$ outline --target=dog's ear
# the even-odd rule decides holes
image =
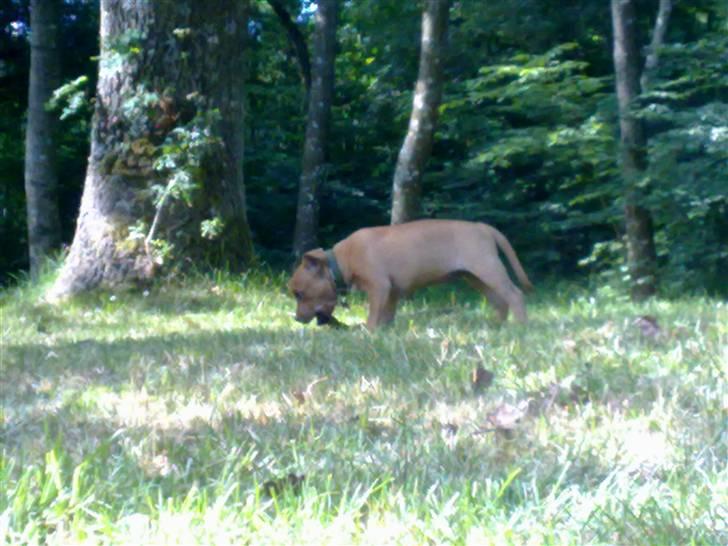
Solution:
[[[304,254],[302,261],[306,269],[314,273],[322,273],[327,265],[327,258],[323,249],[320,248],[312,250]]]

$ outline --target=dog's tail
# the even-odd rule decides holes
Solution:
[[[505,236],[492,226],[488,226],[491,230],[497,245],[503,252],[506,256],[522,287],[525,291],[530,291],[534,288],[519,260],[515,251]]]

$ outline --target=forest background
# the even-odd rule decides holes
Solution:
[[[599,273],[598,282],[626,282],[623,217],[624,183],[620,175],[618,110],[614,81],[612,26],[608,5],[603,2],[552,2],[544,0],[510,0],[492,3],[464,0],[451,3],[443,61],[443,91],[431,157],[422,181],[422,216],[458,218],[489,222],[506,232],[533,278],[576,278]],[[645,169],[639,181],[641,203],[652,215],[660,288],[665,294],[693,290],[725,294],[728,167],[728,9],[723,1],[697,0],[674,4],[655,77],[631,107],[646,129]],[[318,197],[320,212],[319,243],[329,245],[359,227],[389,222],[393,174],[411,110],[414,83],[417,78],[421,6],[415,2],[341,2],[336,32],[335,73],[324,173]],[[313,47],[315,3],[251,1],[247,14],[243,172],[249,224],[257,260],[286,269],[293,263],[292,247],[307,111],[305,67],[294,36]],[[60,121],[54,131],[61,241],[68,246],[73,237],[86,168],[97,75],[99,7],[94,1],[63,1],[59,18],[60,84],[50,108]],[[0,9],[0,242],[0,274],[6,283],[29,267],[24,186],[24,136],[29,80],[29,2],[4,0]],[[643,65],[655,23],[657,2],[634,1],[636,37]]]

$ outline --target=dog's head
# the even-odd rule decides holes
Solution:
[[[319,325],[328,323],[331,319],[337,300],[337,294],[332,275],[329,269],[326,254],[321,248],[307,252],[303,257],[301,262],[294,272],[288,284],[289,291],[295,298],[297,303],[296,314],[296,320],[303,323],[309,323],[315,316]]]

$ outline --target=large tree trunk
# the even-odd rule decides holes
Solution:
[[[419,68],[408,132],[399,153],[393,180],[391,220],[393,224],[406,222],[418,217],[421,212],[421,179],[431,151],[442,93],[443,75],[442,59],[445,43],[449,10],[449,0],[425,0],[422,21],[421,43]]]
[[[251,236],[247,221],[242,166],[244,56],[247,22],[245,1],[211,0],[202,3],[196,0],[101,0],[101,57],[89,161],[76,232],[70,253],[50,294],[56,298],[100,286],[104,287],[146,279],[155,273],[161,260],[156,241],[173,246],[176,259],[243,267],[252,256]],[[200,232],[203,220],[217,219],[215,233],[204,238]]]
[[[330,115],[334,84],[334,70],[338,0],[318,0],[315,20],[312,79],[308,102],[307,122],[298,199],[293,249],[295,256],[300,256],[306,251],[317,246],[317,237],[319,214],[319,189],[326,176],[326,150]]]
[[[631,295],[634,300],[642,300],[656,293],[656,255],[651,213],[642,205],[643,198],[640,188],[640,183],[645,173],[646,163],[646,141],[641,121],[635,117],[631,110],[640,90],[640,58],[636,37],[636,20],[632,0],[611,0],[611,5],[613,28],[613,51],[616,87],[619,111],[620,139],[620,163],[624,186],[624,209],[626,233],[628,267],[631,279]]]
[[[45,107],[60,79],[59,55],[57,42],[61,0],[31,0],[31,32],[30,36],[31,56],[25,155],[25,186],[27,211],[28,240],[31,278],[37,278],[40,268],[50,252],[59,248],[61,239],[59,211],[57,197],[57,176],[55,164],[55,146],[54,142],[55,118]]]

